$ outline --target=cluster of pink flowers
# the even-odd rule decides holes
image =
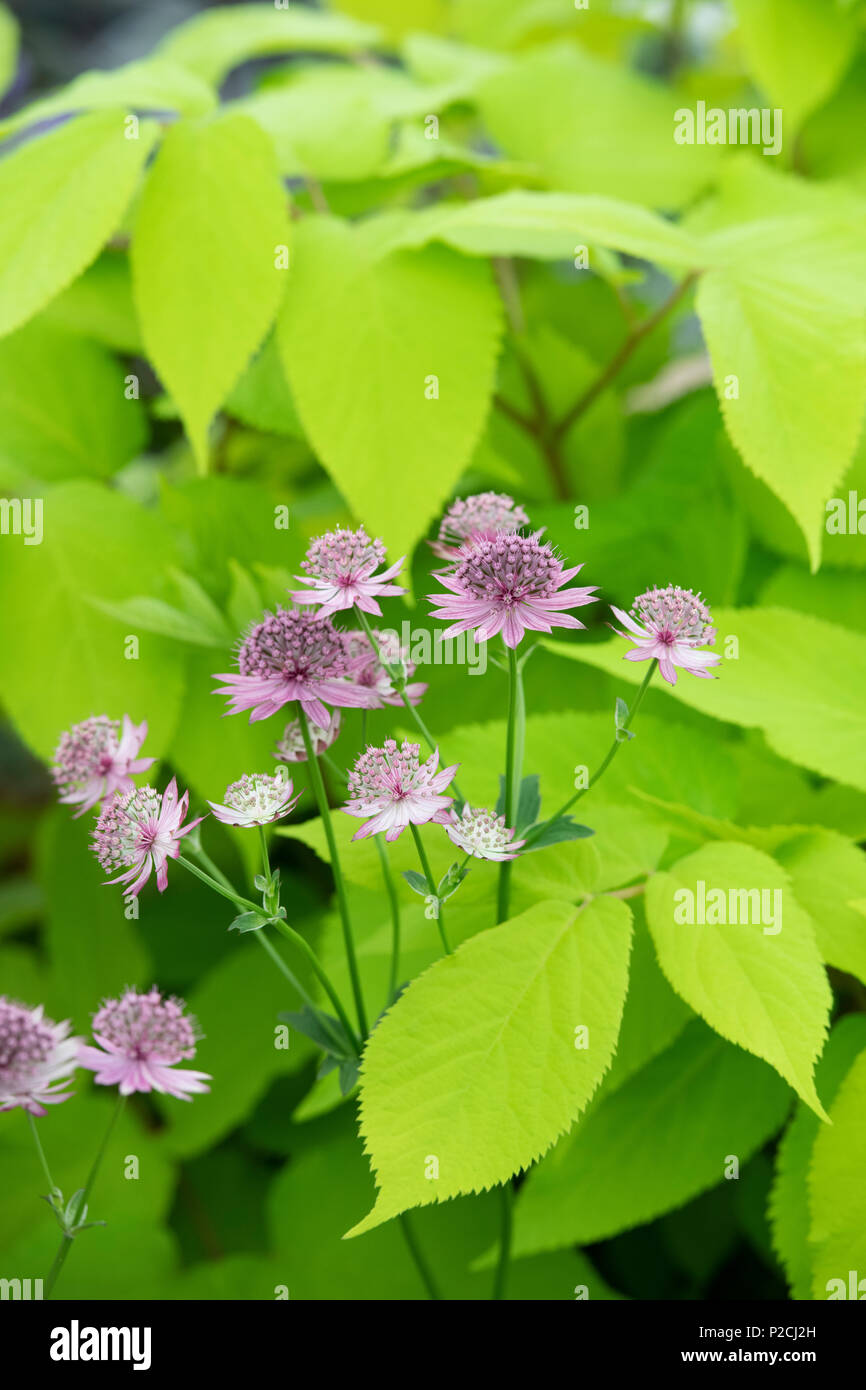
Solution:
[[[59,799],[63,804],[80,805],[76,815],[80,816],[116,791],[129,791],[134,787],[133,776],[150,768],[155,759],[138,756],[148,729],[146,720],[136,727],[125,713],[122,725],[104,715],[87,718],[62,734],[55,753],[52,774],[60,793]]]
[[[419,745],[404,740],[400,747],[392,740],[386,740],[382,748],[369,747],[357,760],[348,780],[349,799],[343,809],[349,814],[367,821],[352,838],[358,840],[383,832],[389,841],[396,840],[410,824],[421,825],[431,822],[444,824],[450,819],[453,797],[442,794],[456,775],[458,764],[438,771],[439,758],[438,749],[422,764]]]
[[[310,586],[309,590],[294,591],[291,596],[296,603],[319,605],[319,617],[324,618],[336,612],[356,606],[366,612],[381,615],[378,597],[403,595],[405,590],[391,582],[401,570],[405,556],[380,574],[374,573],[385,560],[385,547],[381,540],[371,540],[362,525],[356,532],[339,527],[313,541],[301,566],[306,575],[296,577],[300,583]]]
[[[661,675],[671,685],[676,684],[678,667],[693,675],[707,679],[713,678],[709,668],[719,664],[719,654],[698,650],[714,642],[716,634],[709,610],[700,595],[673,585],[663,588],[654,588],[638,596],[633,602],[631,615],[612,605],[612,612],[627,631],[614,630],[621,636],[635,643],[624,659],[639,662],[657,658]]]
[[[73,1093],[67,1089],[77,1067],[94,1071],[96,1084],[118,1087],[121,1094],[157,1091],[189,1100],[192,1093],[208,1091],[209,1075],[177,1067],[178,1062],[193,1058],[200,1035],[195,1019],[186,1015],[183,1000],[164,997],[155,987],[145,994],[128,989],[119,999],[106,1000],[93,1018],[94,1047],[70,1032],[70,1022],[56,1023],[45,1017],[43,1006],[30,1007],[0,995],[0,1112],[20,1108],[37,1117],[46,1114],[45,1106],[69,1100]]]

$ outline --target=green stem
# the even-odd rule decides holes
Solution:
[[[85,1212],[105,1153],[117,1122],[124,1108],[125,1096],[119,1095],[110,1121],[90,1171],[82,1196],[78,1210],[82,1220],[86,1220]],[[50,1298],[75,1236],[64,1232],[57,1254],[47,1277],[45,1287],[45,1299]]]
[[[329,852],[338,902],[346,954],[361,1037],[366,1038],[368,1029],[347,898],[330,812],[320,766],[314,750],[306,714],[302,706],[298,704],[299,719],[304,742],[310,778],[322,821]]]
[[[419,858],[430,893],[437,903],[436,921],[443,947],[446,954],[452,954],[446,932],[442,912],[442,906],[438,899],[436,882],[432,874],[420,834],[416,824],[410,822],[410,827],[416,846]]]
[[[34,1116],[28,1110],[27,1117],[41,1166],[49,1186],[49,1192],[53,1196],[60,1191],[53,1179],[48,1166],[44,1151],[38,1132]]]
[[[586,787],[579,789],[564,803],[550,820],[555,820],[568,812],[572,806],[598,782],[616,755],[624,740],[614,739],[614,742],[596,771],[588,780]],[[638,710],[658,664],[658,660],[653,658],[633,702],[629,709],[629,713],[621,728],[628,730]],[[523,853],[541,832],[543,826],[539,826],[535,833],[527,835]]]
[[[392,924],[392,945],[390,974],[388,990],[388,1004],[393,1003],[396,996],[399,972],[401,928],[400,906],[395,884],[388,860],[387,852],[378,835],[373,837],[379,857],[386,890],[389,900]]]
[[[225,887],[208,873],[200,869],[183,855],[179,855],[177,861],[214,891],[246,911],[261,912],[261,907],[242,897],[229,887]]]
[[[494,1279],[493,1300],[504,1300],[511,1251],[513,1220],[513,1191],[510,1181],[499,1187],[501,1203],[501,1231],[499,1255]]]
[[[278,921],[276,925],[279,932],[302,952],[325,990],[358,1056],[361,1055],[362,1043],[348,1017],[336,990],[314,952],[302,935],[284,921]],[[306,1002],[318,1012],[316,1005],[306,995]],[[279,960],[269,942],[265,941],[266,946]]]
[[[509,687],[506,744],[505,795],[505,824],[512,830],[516,828],[516,824],[523,755],[523,727],[525,723],[525,713],[516,650],[508,647]],[[497,901],[497,924],[508,918],[512,861],[503,861],[500,866]]]
[[[398,1221],[405,1240],[406,1244],[427,1292],[429,1300],[440,1300],[441,1296],[429,1265],[419,1245],[406,1212],[398,1215]]]
[[[355,611],[360,622],[377,656],[380,665],[387,673],[392,681],[399,677],[400,672],[384,659],[379,645],[367,618],[361,609],[356,606]],[[404,691],[397,692],[405,708],[412,718],[425,740],[432,753],[437,751],[437,744],[418,711]],[[465,799],[461,792],[455,779],[451,784],[457,797],[462,803]]]

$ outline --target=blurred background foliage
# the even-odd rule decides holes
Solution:
[[[119,1157],[105,1169],[95,1205],[108,1226],[81,1239],[63,1277],[65,1297],[258,1298],[414,1298],[425,1295],[393,1222],[356,1241],[340,1240],[374,1199],[353,1116],[299,1034],[284,1053],[269,1042],[285,992],[248,942],[230,939],[206,889],[180,874],[130,922],[87,851],[87,825],[56,809],[46,763],[64,726],[102,711],[150,720],[149,749],[190,788],[196,806],[245,771],[270,769],[280,721],[223,720],[210,672],[227,669],[237,632],[283,595],[311,537],[354,518],[410,554],[412,593],[387,609],[388,625],[424,630],[435,519],[451,497],[491,488],[512,493],[600,594],[578,662],[539,648],[527,668],[528,770],[540,772],[549,810],[605,741],[623,672],[602,653],[606,607],[666,581],[700,590],[742,640],[743,669],[726,689],[648,693],[639,738],[597,794],[603,886],[628,883],[710,838],[682,809],[748,827],[821,827],[810,910],[831,920],[866,898],[860,842],[866,837],[864,534],[826,534],[824,501],[865,487],[862,320],[866,192],[864,6],[855,0],[708,0],[571,5],[564,0],[341,0],[324,15],[292,2],[292,21],[323,26],[276,40],[274,6],[201,7],[183,0],[32,0],[0,7],[0,221],[0,491],[45,500],[44,544],[0,536],[0,990],[85,1027],[102,994],[152,982],[186,997],[205,1030],[198,1062],[216,1077],[211,1096],[188,1107],[140,1098],[128,1109],[116,1153],[139,1155],[141,1179],[125,1182]],[[639,909],[634,1014],[609,1094],[610,1126],[629,1124],[634,1171],[652,1194],[643,1214],[613,1195],[606,1224],[515,1262],[509,1296],[676,1298],[776,1297],[810,1288],[801,1198],[773,1230],[768,1215],[779,1139],[793,1096],[766,1065],[724,1045],[683,1007],[657,968]],[[488,803],[503,735],[504,676],[443,663],[426,669],[425,718]],[[56,1245],[22,1116],[0,1123],[0,1226],[4,1268],[35,1276]],[[496,1201],[488,1195],[419,1211],[416,1231],[450,1297],[487,1298]],[[519,191],[612,198],[629,206],[624,242],[602,219],[584,268],[573,263],[580,216],[566,206],[550,223],[440,232],[439,211]],[[343,983],[327,865],[307,795],[289,834],[274,842],[293,917]],[[783,153],[674,144],[672,112],[696,104],[782,108]],[[701,1156],[719,1149],[701,1085],[670,1095],[664,1083],[682,1048],[706,1056],[715,1101],[744,1107],[742,1181],[728,1184]],[[847,956],[830,960],[841,1036],[827,1064],[828,1096],[863,1045],[864,954],[856,916]],[[368,991],[385,996],[384,902],[372,853],[346,853]],[[77,1098],[49,1117],[60,1185],[78,1185],[108,1102],[81,1082]],[[684,293],[567,431],[550,433],[688,270],[717,255],[698,294]],[[237,246],[287,239],[301,269],[276,320],[282,283],[254,266],[235,276]],[[253,871],[244,837],[209,823],[210,852],[237,880]],[[803,1184],[814,1135],[802,1104],[786,1137],[786,1174]],[[406,976],[434,959],[423,915],[405,900]],[[184,313],[197,250],[217,295],[191,328]],[[216,177],[190,187],[183,139],[210,139]],[[264,137],[292,203],[262,195],[255,175]],[[109,123],[117,109],[141,113],[141,142],[120,154]],[[742,414],[723,416],[725,376],[741,372]],[[30,182],[12,177],[42,141],[56,142]],[[361,738],[351,717],[338,747],[345,766]],[[370,717],[376,741],[402,723],[386,710]],[[432,406],[418,384],[438,373],[444,398]],[[698,249],[696,261],[668,240],[676,226]],[[123,70],[86,86],[65,87],[92,70]],[[657,1087],[662,1122],[639,1122]],[[127,633],[140,635],[140,659],[122,658]],[[592,1174],[573,1201],[593,1207]],[[683,1142],[658,1144],[660,1125]]]

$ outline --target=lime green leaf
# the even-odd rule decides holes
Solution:
[[[65,87],[23,108],[0,123],[0,139],[19,129],[36,125],[60,114],[110,109],[124,111],[120,126],[122,134],[130,112],[175,112],[181,115],[202,115],[215,106],[216,96],[211,87],[184,68],[157,59],[129,63],[108,71],[86,72]]]
[[[252,361],[225,404],[226,413],[259,430],[303,439],[303,431],[280,359],[275,335],[270,335],[260,353]]]
[[[830,1109],[831,1125],[822,1128],[816,1137],[808,1181],[811,1208],[810,1243],[814,1247],[812,1298],[840,1297],[840,1288],[830,1281],[841,1281],[844,1289],[843,1297],[850,1298],[849,1271],[856,1271],[855,1280],[858,1285],[852,1296],[860,1300],[866,1287],[862,1282],[866,1265],[866,1187],[862,1181],[866,1165],[866,1053],[864,1049],[851,1067]]]
[[[223,7],[196,16],[169,33],[158,50],[161,56],[196,73],[207,82],[217,86],[232,68],[253,58],[292,52],[350,53],[369,46],[376,41],[378,31],[374,27],[342,16],[294,4],[278,10],[271,4],[241,4]]]
[[[749,468],[781,498],[806,537],[813,570],[819,567],[825,520],[824,501],[835,493],[858,443],[866,397],[866,332],[856,295],[841,298],[818,279],[810,285],[785,278],[782,266],[776,274],[756,268],[708,272],[700,281],[696,304],[713,363],[714,381],[728,431]],[[767,257],[778,257],[778,238],[767,236]]]
[[[273,141],[281,173],[308,176],[324,180],[358,180],[371,176],[384,162],[388,154],[393,116],[371,98],[368,69],[353,70],[343,66],[318,66],[300,74],[289,84],[260,92],[236,104],[235,109],[246,113],[257,122]]]
[[[22,489],[29,479],[51,482],[75,475],[107,476],[117,471],[141,449],[146,435],[141,402],[127,396],[123,370],[113,357],[96,343],[54,327],[39,318],[0,340],[0,477],[21,481]]]
[[[549,185],[561,189],[624,199],[654,207],[675,208],[689,201],[712,178],[720,150],[713,146],[678,145],[673,141],[674,115],[680,99],[668,88],[568,43],[561,43],[530,51],[487,79],[480,87],[478,97],[482,116],[492,135],[511,156],[537,166]]]
[[[610,1062],[619,1029],[626,989],[631,934],[630,913],[623,903],[605,897],[581,909],[558,902],[543,903],[507,923],[477,935],[415,980],[377,1027],[366,1048],[361,1080],[361,1129],[381,1191],[375,1208],[351,1233],[368,1230],[404,1210],[495,1185],[531,1163],[553,1143],[586,1105]],[[588,1046],[579,1046],[575,1030],[588,1028]]]
[[[848,839],[830,830],[813,830],[783,844],[775,854],[790,878],[793,891],[797,899],[812,918],[819,949],[828,964],[853,974],[866,984],[866,922],[856,903],[866,898],[866,854]]]
[[[142,355],[143,351],[135,311],[128,257],[124,252],[106,250],[83,275],[76,280],[48,306],[44,313],[44,319],[70,331],[90,337],[107,346],[127,354]]]
[[[649,881],[646,892],[647,917],[661,967],[677,993],[721,1035],[770,1062],[822,1119],[826,1118],[813,1082],[813,1066],[824,1045],[832,997],[810,920],[794,897],[786,874],[770,857],[747,845],[720,842],[707,845]]]
[[[793,1299],[808,1299],[812,1297],[812,1251],[808,1240],[810,1219],[807,1175],[815,1140],[822,1127],[820,1119],[800,1102],[778,1148],[774,1181],[768,1207],[773,1246],[785,1269]],[[826,1107],[830,1108],[842,1082],[857,1056],[866,1046],[866,1015],[848,1015],[841,1019],[833,1029],[817,1069],[816,1084]]]
[[[596,1102],[621,1086],[656,1056],[669,1047],[693,1016],[688,1007],[672,989],[657,962],[640,899],[635,899],[630,905],[634,914],[634,942],[629,974],[629,985],[615,1057],[610,1069],[603,1079],[596,1097]]]
[[[379,257],[376,221],[362,233],[334,220],[318,219],[301,224],[296,234],[293,271],[279,326],[279,341],[284,365],[302,422],[323,463],[355,514],[373,534],[383,536],[394,561],[411,549],[442,506],[471,455],[489,406],[502,317],[488,267],[465,259],[443,246]]]
[[[0,547],[0,636],[6,656],[0,671],[0,690],[9,714],[24,739],[44,758],[52,754],[61,731],[87,716],[105,713],[117,718],[126,712],[136,721],[149,720],[148,752],[158,756],[165,750],[177,721],[184,681],[181,649],[170,641],[133,632],[99,613],[83,596],[93,587],[97,572],[101,597],[123,599],[149,582],[158,586],[165,566],[173,559],[173,543],[163,522],[122,495],[85,481],[55,487],[44,498],[44,538],[40,545],[26,546],[20,537],[11,538]],[[128,646],[128,636],[139,637],[137,653]]]
[[[154,121],[141,121],[136,140],[124,138],[123,111],[111,110],[84,115],[40,136],[32,138],[0,161],[0,202],[5,210],[0,231],[0,334],[7,333],[34,315],[90,264],[120,222],[154,142],[158,130]]]
[[[179,124],[168,133],[143,193],[134,233],[132,260],[134,289],[144,341],[152,361],[180,411],[201,467],[206,463],[208,425],[268,330],[283,292],[285,270],[277,267],[288,234],[285,202],[269,140],[250,118],[240,115],[224,115],[210,121]]]
[[[750,70],[771,100],[784,109],[788,141],[793,142],[796,131],[805,116],[824,101],[833,91],[854,51],[858,35],[858,23],[854,6],[846,7],[838,0],[757,0],[734,0],[733,7],[739,22],[738,35],[745,51]]]
[[[700,1021],[693,1021],[675,1043],[598,1104],[530,1175],[517,1203],[513,1249],[518,1256],[603,1239],[674,1209],[724,1179],[726,1165],[733,1156],[742,1164],[781,1126],[789,1104],[789,1092],[770,1068],[715,1036]]]
[[[518,256],[545,259],[573,259],[578,245],[598,243],[644,259],[690,268],[703,265],[706,255],[700,243],[677,226],[641,206],[607,197],[517,190],[463,204],[449,204],[418,217],[416,228],[409,225],[401,244],[420,245],[422,240],[437,239],[473,255]]]
[[[657,679],[652,687],[712,717],[751,728],[761,728],[771,748],[785,758],[849,785],[866,791],[866,715],[862,695],[866,679],[866,638],[812,617],[783,609],[713,609],[718,634],[716,647],[723,652],[729,639],[736,638],[738,654],[722,661],[717,680],[711,682],[680,674],[675,687]],[[627,683],[638,683],[645,673],[638,664],[623,660],[628,646],[621,640],[601,644],[545,642],[546,647],[562,656],[597,667]],[[628,758],[632,746],[617,761]]]

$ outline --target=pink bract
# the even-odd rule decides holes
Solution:
[[[300,611],[277,608],[275,613],[266,613],[262,622],[253,627],[240,646],[238,657],[239,674],[217,673],[216,678],[226,682],[214,692],[229,696],[229,714],[250,710],[250,722],[267,718],[291,702],[298,700],[308,719],[322,729],[330,723],[327,705],[342,707],[375,708],[377,702],[375,692],[354,682],[354,674],[359,663],[350,657],[344,634],[334,628],[331,622]]]
[[[122,725],[104,715],[92,717],[77,724],[61,736],[54,757],[52,776],[60,792],[59,801],[64,804],[79,804],[76,818],[118,790],[131,790],[134,785],[131,777],[150,768],[156,759],[137,757],[149,727],[145,721],[135,726],[128,715],[124,713]]]
[[[421,764],[419,745],[404,740],[399,748],[394,740],[386,740],[382,747],[369,747],[357,760],[348,780],[349,799],[342,809],[348,814],[368,821],[352,837],[358,840],[383,832],[388,841],[395,841],[410,824],[421,825],[433,822],[444,824],[450,817],[453,798],[442,794],[457,773],[458,764],[438,771],[439,754],[438,750]]]
[[[93,848],[102,867],[110,874],[119,869],[125,870],[107,883],[124,883],[128,894],[137,896],[155,870],[159,892],[167,887],[167,860],[179,856],[181,839],[202,821],[202,816],[184,825],[189,799],[188,791],[179,799],[174,777],[162,795],[149,785],[129,792],[117,792],[103,808],[95,829]]]
[[[516,648],[527,630],[549,633],[554,626],[580,628],[585,625],[563,610],[595,602],[594,587],[566,589],[561,588],[581,570],[582,564],[566,570],[551,546],[540,541],[540,531],[528,537],[501,533],[493,539],[480,540],[464,551],[452,570],[436,576],[449,593],[429,595],[430,600],[440,605],[432,614],[452,621],[442,635],[444,639],[474,628],[476,640],[485,641],[501,631],[507,647]]]
[[[709,610],[697,593],[671,585],[664,588],[654,588],[638,596],[632,606],[632,615],[612,605],[612,612],[627,631],[614,630],[619,635],[634,643],[633,649],[625,654],[625,659],[637,662],[658,659],[661,675],[671,686],[676,684],[678,667],[699,678],[714,679],[708,668],[719,664],[720,658],[718,654],[697,649],[714,642],[716,634]]]
[[[79,1050],[79,1063],[94,1072],[97,1085],[118,1086],[121,1095],[157,1091],[188,1101],[195,1094],[209,1091],[208,1081],[212,1079],[208,1074],[178,1067],[178,1062],[193,1058],[200,1035],[195,1018],[185,1013],[186,1006],[181,999],[165,997],[154,987],[145,994],[129,989],[120,998],[106,1000],[94,1016],[93,1033],[96,1046],[82,1045]]]
[[[309,588],[294,592],[291,596],[296,603],[320,605],[318,616],[324,618],[336,612],[357,606],[365,612],[381,615],[378,597],[402,595],[406,590],[390,582],[400,571],[405,561],[405,556],[381,573],[374,573],[387,557],[382,540],[370,538],[362,525],[355,531],[339,527],[313,541],[302,563],[305,575],[295,577]]]
[[[456,560],[466,547],[481,539],[494,539],[497,534],[514,532],[529,524],[529,515],[508,495],[490,491],[454,501],[442,518],[437,539],[429,543],[436,557],[449,561]]]
[[[35,1116],[45,1115],[45,1106],[60,1103],[70,1098],[71,1092],[66,1090],[77,1063],[80,1038],[70,1037],[70,1022],[56,1023],[45,1017],[42,1005],[32,1008],[0,995],[0,1112],[20,1108]]]

